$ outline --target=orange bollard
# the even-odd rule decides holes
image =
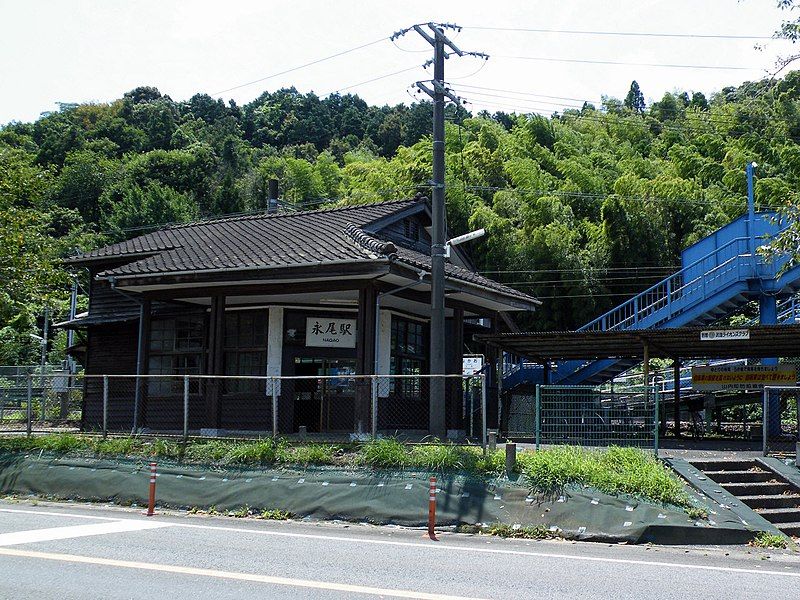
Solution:
[[[152,516],[156,513],[154,512],[155,506],[156,482],[156,472],[157,462],[150,462],[150,476],[149,499],[148,507],[147,511],[146,516]]]
[[[428,537],[432,540],[437,541],[435,533],[435,523],[436,501],[436,491],[437,487],[436,482],[436,477],[430,477],[429,503],[428,526]]]

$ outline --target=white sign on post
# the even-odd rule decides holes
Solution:
[[[355,348],[356,342],[356,319],[349,319],[314,317],[308,317],[306,321],[306,347],[322,347]]]
[[[465,376],[469,376],[474,375],[483,369],[483,363],[484,359],[483,355],[467,355],[462,357],[462,374]]]

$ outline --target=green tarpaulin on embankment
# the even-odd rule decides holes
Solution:
[[[233,469],[161,462],[158,467],[157,505],[176,508],[213,507],[222,512],[247,506],[254,510],[279,509],[304,517],[411,526],[426,525],[430,473],[419,471],[390,472],[366,469],[350,470],[330,467]],[[525,486],[507,479],[482,479],[459,474],[438,473],[437,526],[505,523],[512,526],[546,526],[568,538],[584,540],[671,543],[744,543],[751,539],[754,533],[735,515],[708,500],[709,520],[694,521],[680,508],[644,502],[627,496],[612,496],[586,487],[570,486],[553,495],[531,494]],[[148,496],[149,468],[145,461],[65,457],[21,453],[0,455],[0,489],[3,493],[144,505]]]

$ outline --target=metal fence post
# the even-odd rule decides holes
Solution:
[[[660,396],[658,387],[654,385],[654,407],[653,414],[654,448],[656,458],[658,457],[659,447],[659,418],[660,414],[659,410],[660,400]],[[681,385],[678,382],[677,385]]]
[[[378,375],[372,375],[370,379],[371,383],[371,434],[373,439],[377,438],[378,422]]]
[[[541,386],[537,384],[535,394],[535,447],[538,451],[540,447],[541,425]]]
[[[30,437],[32,432],[32,387],[32,374],[29,373],[27,376],[27,392],[26,415],[26,431],[27,437]]]
[[[102,436],[105,440],[107,436],[108,422],[108,410],[109,388],[109,378],[106,374],[103,377],[103,395],[102,418]]]
[[[40,379],[41,385],[41,408],[40,415],[38,420],[43,423],[44,423],[46,416],[46,387],[45,378],[43,374]]]
[[[469,437],[474,440],[474,403],[475,391],[471,383],[473,382],[469,382],[468,387],[469,408],[468,412],[469,426]]]
[[[487,375],[485,371],[481,377],[481,401],[482,423],[482,444],[483,454],[485,455],[487,451],[487,416],[486,412],[487,406]]]
[[[188,440],[189,422],[189,398],[190,380],[188,375],[184,375],[183,404],[183,440],[185,444]]]
[[[769,405],[769,400],[770,392],[768,387],[765,387],[763,393],[762,423],[762,452],[763,456],[768,456],[768,433],[769,429],[768,425]]]
[[[271,391],[272,403],[272,431],[273,439],[277,438],[278,432],[278,387],[279,379],[273,376],[271,379],[272,387]]]

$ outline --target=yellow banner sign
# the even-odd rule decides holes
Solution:
[[[760,389],[766,386],[794,386],[797,382],[797,368],[793,366],[782,365],[776,366],[756,366],[722,365],[716,366],[692,367],[692,387],[699,391]]]

